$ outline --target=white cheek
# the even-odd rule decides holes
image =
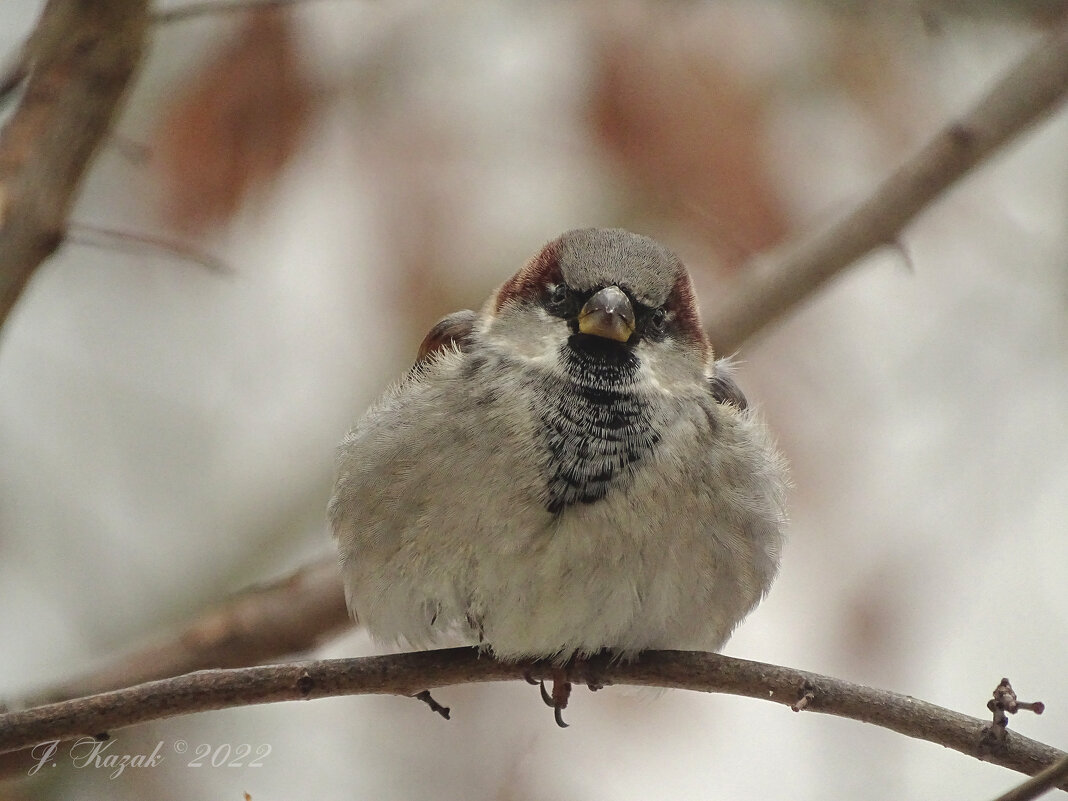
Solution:
[[[667,342],[661,343],[647,343],[639,347],[637,354],[640,362],[640,382],[651,390],[671,397],[684,388],[689,391],[695,386],[703,386],[705,378],[705,365],[695,353]]]
[[[657,370],[653,369],[649,366],[649,360],[641,360],[640,381],[652,390],[660,393],[668,394],[669,390],[665,387],[661,381]]]
[[[549,366],[557,363],[560,344],[569,335],[565,322],[550,315],[540,307],[509,311],[501,316],[491,320],[484,330],[484,339],[488,345],[506,348],[513,357],[517,356],[539,366]]]

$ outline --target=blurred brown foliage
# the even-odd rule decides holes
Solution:
[[[264,188],[272,182],[299,145],[312,113],[315,87],[302,68],[289,16],[270,8],[250,13],[240,31],[192,76],[163,113],[150,143],[161,181],[165,219],[177,229],[193,235],[226,223],[248,195]]]
[[[764,148],[765,96],[742,72],[717,58],[715,53],[689,45],[695,38],[685,33],[687,26],[709,24],[702,16],[682,15],[648,24],[614,26],[600,38],[591,102],[591,121],[598,140],[640,186],[640,191],[651,193],[670,217],[689,222],[692,230],[704,233],[727,265],[736,265],[748,256],[780,242],[788,232],[788,221],[776,193],[774,176],[768,175]]]

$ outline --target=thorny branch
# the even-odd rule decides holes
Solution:
[[[464,683],[557,678],[561,669],[549,662],[501,663],[471,647],[364,658],[327,660],[226,670],[210,670],[0,716],[0,751],[24,748],[43,741],[80,736],[101,736],[122,726],[196,712],[254,704],[358,694],[389,694],[413,697],[428,689]],[[908,736],[927,740],[1032,776],[1068,755],[1011,731],[997,749],[982,753],[980,744],[986,722],[913,698],[798,670],[708,653],[664,651],[645,653],[635,662],[619,663],[606,656],[571,662],[564,668],[569,682],[595,685],[622,684],[736,694],[792,706],[803,692],[808,698],[805,709],[875,724]]]

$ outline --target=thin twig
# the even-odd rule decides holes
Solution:
[[[1065,790],[1064,783],[1068,778],[1068,757],[1065,757],[1018,786],[998,797],[995,801],[1029,801],[1038,797],[1046,792],[1059,786]]]
[[[27,62],[26,46],[22,45],[16,52],[0,69],[0,105],[4,102],[19,86],[29,73],[29,66]]]
[[[1068,92],[1068,15],[1064,16],[1050,33],[963,116],[943,128],[925,147],[893,173],[869,198],[831,227],[803,238],[784,249],[781,254],[763,257],[742,271],[735,287],[723,295],[723,302],[708,315],[710,340],[720,353],[732,353],[749,338],[796,307],[841,271],[877,248],[897,242],[904,228],[915,216],[973,168],[991,157],[999,148],[1057,107]]]
[[[93,156],[116,116],[123,93],[141,61],[148,23],[148,0],[48,0],[22,57],[29,70],[20,103],[0,134],[0,322],[1,326],[37,267],[54,252],[63,239],[70,207]]]
[[[191,2],[169,9],[153,13],[152,18],[153,22],[162,25],[200,17],[290,7],[316,2],[322,2],[326,0],[204,0],[200,2]]]
[[[347,610],[336,559],[330,558],[313,563],[279,580],[243,591],[229,600],[203,612],[177,632],[124,656],[88,675],[40,690],[30,695],[9,701],[10,708],[21,709],[89,695],[210,668],[242,667],[307,652],[352,626],[353,622]]]
[[[208,670],[81,699],[0,715],[0,751],[19,749],[44,741],[102,734],[121,727],[190,713],[255,704],[359,694],[389,694],[413,697],[424,690],[465,683],[559,678],[560,668],[549,662],[501,663],[471,647],[366,658],[327,660],[227,670]],[[664,651],[647,653],[635,662],[621,664],[608,657],[598,657],[566,666],[567,679],[575,683],[622,684],[727,693],[768,700],[790,707],[803,687],[811,696],[805,709],[867,722],[977,757],[984,721],[908,697],[798,670],[707,653]],[[1068,754],[1010,731],[1003,747],[983,759],[1033,776]]]
[[[227,600],[198,614],[180,629],[117,658],[83,676],[49,686],[19,697],[1,699],[0,707],[18,710],[90,695],[206,669],[243,667],[305,654],[352,627],[353,621],[347,610],[336,558],[330,557],[308,565],[283,578],[239,592]],[[0,780],[24,772],[28,754],[0,753]]]
[[[178,242],[151,235],[78,223],[68,223],[65,239],[68,243],[114,250],[125,249],[131,252],[137,252],[147,249],[156,251],[200,266],[212,272],[228,274],[232,272],[228,264],[221,259]]]

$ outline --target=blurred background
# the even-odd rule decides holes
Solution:
[[[82,672],[241,590],[332,552],[323,510],[330,491],[334,446],[371,399],[406,369],[424,332],[444,313],[477,305],[543,243],[572,226],[622,226],[662,239],[687,261],[708,307],[753,255],[844,213],[1027,50],[1066,3],[899,0],[895,2],[465,2],[324,0],[277,11],[201,15],[156,26],[144,70],[72,213],[75,224],[165,239],[221,260],[226,270],[83,230],[38,272],[0,339],[0,697],[13,697]],[[725,651],[910,694],[978,717],[1002,675],[1048,712],[1013,718],[1009,727],[1063,749],[1068,745],[1068,121],[1063,108],[945,196],[906,231],[902,246],[868,259],[740,352],[740,384],[761,408],[793,466],[792,523],[778,583]],[[164,764],[109,779],[107,771],[60,766],[0,787],[0,798],[377,799],[990,798],[1021,781],[1017,774],[877,728],[722,695],[576,691],[561,732],[533,689],[518,683],[438,690],[454,717],[448,724],[414,701],[366,696],[211,713],[118,732],[114,751],[135,754],[164,741]],[[192,768],[172,748],[176,742],[271,746],[261,768]],[[0,52],[11,53],[33,25],[42,2],[3,0]],[[323,658],[383,652],[356,631],[314,654]]]

